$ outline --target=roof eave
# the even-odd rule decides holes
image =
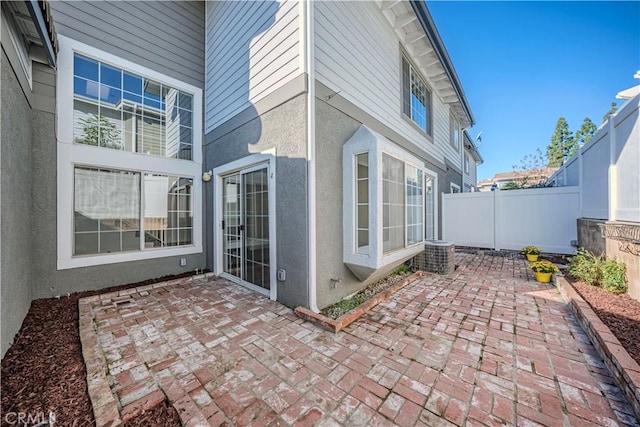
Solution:
[[[410,3],[417,16],[420,23],[443,67],[459,99],[464,110],[468,117],[471,126],[475,125],[475,120],[459,79],[442,40],[437,30],[434,22],[424,0],[411,0]]]
[[[55,39],[55,33],[52,26],[49,26],[50,20],[46,20],[43,12],[43,8],[38,0],[25,0],[26,5],[32,18],[40,39],[45,50],[49,64],[53,67],[56,67],[56,48],[51,38]],[[47,7],[46,2],[43,2],[42,5]]]

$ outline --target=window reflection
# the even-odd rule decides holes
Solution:
[[[149,174],[145,174],[144,180],[145,192],[145,207],[144,211],[145,229],[145,248],[180,246],[192,244],[193,240],[192,232],[193,228],[192,189],[193,182],[191,178],[186,178]]]
[[[78,143],[158,156],[191,160],[193,141],[193,100],[192,96],[162,83],[143,77],[86,57],[76,54],[74,58],[74,141]]]

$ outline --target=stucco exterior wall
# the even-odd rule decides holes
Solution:
[[[625,263],[626,267],[626,275],[628,282],[628,289],[627,293],[633,298],[640,301],[640,256],[632,253],[621,250],[621,242],[617,240],[606,238],[606,251],[607,257],[616,259],[616,261]]]
[[[579,247],[582,247],[596,255],[604,254],[606,250],[606,243],[599,225],[607,222],[603,220],[596,220],[585,218],[578,218],[577,223],[577,227],[578,243]]]
[[[29,309],[32,297],[31,287],[32,279],[32,260],[31,229],[32,222],[31,193],[33,164],[31,150],[31,109],[8,59],[3,49],[1,61],[1,81],[2,93],[0,109],[1,113],[0,182],[0,298],[2,302],[1,319],[1,356],[4,356]]]
[[[318,307],[322,308],[360,289],[363,285],[345,265],[343,259],[343,175],[342,164],[343,146],[357,130],[361,123],[317,98],[316,101],[316,175],[317,189],[316,216],[317,266],[316,271],[317,301]],[[332,279],[340,279],[335,287]]]
[[[205,136],[205,169],[213,169],[252,154],[275,149],[276,163],[276,221],[277,265],[272,264],[271,268],[286,270],[286,280],[277,282],[277,299],[289,307],[308,306],[308,247],[307,206],[306,97],[303,93],[259,115],[254,108],[252,119],[246,120],[251,112],[245,112],[221,126],[231,130],[221,135],[214,130]],[[214,230],[212,225],[214,203],[213,180],[205,185],[206,234],[205,241],[208,267],[213,269],[213,261],[216,254],[214,248],[214,238],[218,238],[219,230]]]

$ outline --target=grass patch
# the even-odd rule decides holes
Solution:
[[[351,296],[344,298],[336,303],[322,309],[320,313],[325,316],[335,320],[379,293],[391,286],[401,281],[410,274],[410,269],[408,265],[402,264],[386,277],[369,285],[360,291]]]

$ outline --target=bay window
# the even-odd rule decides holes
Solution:
[[[420,160],[395,144],[362,125],[351,139],[346,143],[343,149],[344,183],[344,262],[359,279],[364,280],[380,268],[406,259],[422,250],[424,231],[424,178]]]

